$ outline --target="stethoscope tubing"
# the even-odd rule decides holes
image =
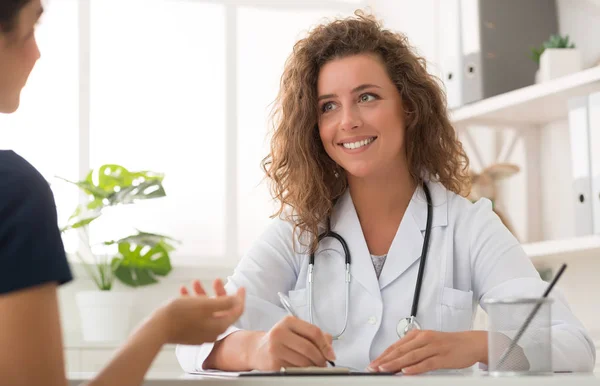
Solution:
[[[430,235],[432,223],[432,212],[433,206],[429,189],[425,183],[423,186],[427,200],[427,218],[426,227],[417,277],[411,310],[411,314],[409,319],[418,325],[416,318],[424,273],[425,264],[428,251]],[[339,241],[344,251],[345,261],[345,310],[344,325],[342,329],[338,334],[332,335],[333,339],[336,340],[344,333],[347,328],[349,312],[349,298],[351,278],[350,269],[351,261],[351,257],[349,249],[343,237],[335,232],[329,230],[318,236],[318,244],[326,237],[333,237]],[[314,264],[315,256],[312,252],[309,259],[308,274],[308,310],[310,323],[314,325],[313,312],[313,294],[314,270]]]

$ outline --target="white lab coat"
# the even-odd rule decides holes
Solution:
[[[540,296],[546,287],[518,242],[493,212],[489,200],[483,199],[474,204],[447,190],[441,183],[428,183],[432,195],[433,209],[432,229],[418,311],[418,319],[422,328],[447,332],[471,330],[477,303],[485,309],[484,300],[492,298]],[[389,346],[398,340],[396,325],[400,319],[409,316],[415,287],[427,217],[426,199],[422,188],[418,188],[412,198],[390,248],[378,280],[349,191],[338,201],[331,219],[332,229],[346,240],[352,257],[349,320],[344,336],[333,343],[338,365],[364,369]],[[297,243],[297,254],[293,249],[292,224],[277,218],[242,259],[226,285],[227,292],[233,292],[242,285],[247,291],[246,309],[239,321],[222,336],[240,329],[267,331],[287,314],[279,302],[277,291],[287,293],[299,317],[308,321],[307,286],[308,256]],[[315,259],[314,308],[314,322],[324,331],[335,334],[342,328],[344,319],[344,259],[340,244],[330,237],[321,242]],[[552,354],[554,370],[592,371],[595,361],[595,347],[587,332],[570,310],[560,291],[554,288],[552,312]],[[211,343],[200,346],[177,346],[177,357],[184,371],[200,370],[212,347]],[[522,340],[521,344],[533,370],[541,365],[536,362],[535,343]]]

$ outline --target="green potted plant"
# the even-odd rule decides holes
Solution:
[[[78,232],[86,247],[84,253],[77,252],[77,255],[85,270],[97,287],[96,291],[82,291],[77,294],[77,302],[80,312],[84,339],[92,341],[118,341],[126,337],[129,332],[131,311],[134,299],[134,291],[114,291],[113,286],[115,279],[129,287],[137,287],[157,283],[159,277],[167,275],[171,270],[170,254],[174,249],[175,240],[167,236],[138,230],[115,240],[106,240],[90,245],[89,228],[92,223],[102,221],[106,211],[125,205],[132,205],[139,201],[164,197],[166,193],[162,184],[164,175],[149,171],[131,172],[122,166],[113,164],[106,164],[95,170],[91,170],[84,180],[75,182],[62,179],[77,186],[85,194],[86,200],[76,208],[66,225],[61,228],[61,232]]]
[[[569,35],[563,36],[557,34],[553,35],[539,47],[531,50],[532,59],[539,64],[539,69],[536,75],[536,83],[542,82],[576,72],[580,71],[582,68],[580,51],[576,49],[575,44],[569,41]]]

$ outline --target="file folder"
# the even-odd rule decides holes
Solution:
[[[572,196],[571,199],[573,203],[575,224],[575,236],[581,236],[593,234],[592,193],[589,127],[588,100],[587,96],[570,98],[568,104],[569,108],[568,117],[571,157],[571,165],[573,184]]]
[[[477,101],[533,84],[538,66],[530,57],[531,49],[539,46],[558,30],[556,0],[439,0],[439,65],[446,90],[448,108],[453,109]]]
[[[590,142],[589,153],[590,151],[591,179],[591,196],[593,220],[593,234],[600,234],[600,91],[589,95],[588,102],[588,127]]]

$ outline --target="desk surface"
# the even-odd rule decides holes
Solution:
[[[495,377],[479,374],[469,374],[465,375],[455,374],[446,374],[415,376],[405,376],[349,377],[288,377],[216,378],[168,373],[154,373],[144,382],[143,386],[190,386],[194,385],[213,386],[250,386],[269,385],[304,386],[325,383],[329,386],[380,385],[384,386],[391,385],[397,386],[400,378],[403,385],[430,386],[441,386],[458,385],[462,386],[501,385],[535,386],[539,385],[574,386],[600,386],[600,374],[556,374],[549,376]],[[69,373],[69,386],[79,385],[92,377],[94,373]]]

